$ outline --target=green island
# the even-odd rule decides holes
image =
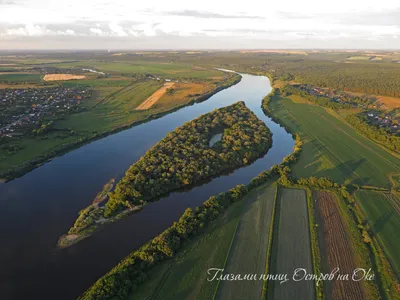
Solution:
[[[206,180],[248,164],[266,153],[272,144],[272,134],[262,121],[258,119],[254,113],[245,106],[244,102],[238,102],[232,105],[218,109],[203,115],[177,128],[150,149],[126,171],[125,175],[117,184],[114,191],[109,192],[114,182],[107,183],[96,198],[103,200],[108,191],[109,198],[104,207],[98,206],[96,199],[94,204],[81,211],[73,227],[69,230],[68,235],[63,235],[57,245],[62,248],[69,246],[88,236],[98,229],[100,225],[118,220],[132,212],[140,210],[145,204],[182,187],[192,186],[199,182]],[[223,132],[221,140],[215,143],[210,147],[209,143],[213,136],[219,132]]]

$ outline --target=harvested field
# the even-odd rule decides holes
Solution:
[[[240,221],[224,270],[224,274],[255,274],[259,275],[265,273],[265,269],[267,257],[271,223],[273,214],[276,190],[276,186],[264,187],[255,191],[248,196],[245,211]],[[260,299],[262,294],[263,284],[263,280],[246,280],[242,281],[221,281],[219,287],[216,299]]]
[[[87,77],[83,75],[64,74],[46,74],[43,78],[44,81],[59,81],[70,80],[74,80],[83,79]]]
[[[304,190],[281,188],[280,195],[277,205],[274,232],[271,266],[270,274],[288,274],[288,281],[281,283],[278,281],[271,281],[268,290],[269,295],[267,299],[280,300],[307,299],[315,299],[315,294],[314,281],[308,281],[304,280],[296,281],[292,279],[296,269],[301,268],[305,269],[308,275],[313,273],[312,257],[307,204],[306,194]]]
[[[324,191],[315,191],[312,196],[316,202],[316,209],[321,226],[319,228],[320,232],[321,248],[323,251],[321,256],[325,263],[323,263],[323,273],[329,273],[336,268],[340,269],[339,274],[351,274],[357,267],[354,261],[348,234],[345,224],[341,217],[336,197],[331,193]],[[362,291],[361,282],[341,280],[324,281],[325,293],[326,299],[340,300],[345,299],[360,300],[364,299]]]
[[[175,83],[173,82],[166,82],[161,88],[154,93],[137,107],[136,110],[144,110],[148,109],[152,106],[166,93],[167,89],[172,87]]]

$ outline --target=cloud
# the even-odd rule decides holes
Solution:
[[[90,34],[91,33],[95,35],[102,36],[106,34],[99,28],[90,28],[89,32],[90,30]]]
[[[176,16],[192,17],[199,18],[204,18],[211,19],[209,18],[224,19],[264,19],[264,17],[259,16],[255,16],[243,14],[223,14],[211,12],[192,10],[181,10],[179,11],[174,11],[164,12],[163,15]]]
[[[109,28],[112,32],[114,34],[118,36],[123,37],[128,35],[125,31],[122,26],[121,26],[117,23],[112,22],[112,23],[109,24]]]

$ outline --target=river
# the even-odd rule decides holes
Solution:
[[[292,137],[281,127],[263,114],[261,107],[261,99],[272,90],[268,77],[242,74],[241,82],[216,94],[204,102],[189,106],[150,122],[142,124],[93,142],[49,162],[20,178],[0,185],[0,297],[5,300],[18,299],[30,299],[53,300],[74,299],[121,260],[129,253],[171,225],[187,207],[196,207],[211,196],[240,184],[245,184],[261,172],[282,161],[283,157],[291,153],[294,143]],[[67,249],[61,250],[56,249],[56,243],[59,237],[67,231],[76,219],[79,210],[89,205],[97,193],[111,177],[121,178],[127,168],[170,131],[190,120],[214,109],[229,105],[242,99],[252,111],[267,124],[273,134],[273,146],[265,156],[257,160],[252,164],[187,191],[174,193],[156,202],[150,203],[141,211],[113,224],[108,225],[92,236]]]

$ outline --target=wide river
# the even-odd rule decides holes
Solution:
[[[268,77],[242,74],[241,82],[216,94],[204,102],[183,108],[156,120],[151,121],[93,142],[49,162],[18,179],[0,185],[0,298],[5,300],[18,299],[30,299],[53,300],[74,299],[128,254],[171,225],[187,207],[196,207],[211,196],[240,184],[246,184],[259,173],[282,161],[283,157],[292,152],[294,142],[290,134],[263,114],[261,107],[261,99],[272,90]],[[190,120],[214,109],[229,105],[242,99],[252,111],[267,124],[273,134],[273,146],[265,156],[252,164],[187,191],[178,192],[148,205],[141,211],[113,224],[105,226],[101,231],[71,247],[63,250],[56,249],[56,243],[59,237],[68,230],[75,220],[79,211],[89,205],[97,193],[111,177],[121,178],[127,168],[170,131]]]

